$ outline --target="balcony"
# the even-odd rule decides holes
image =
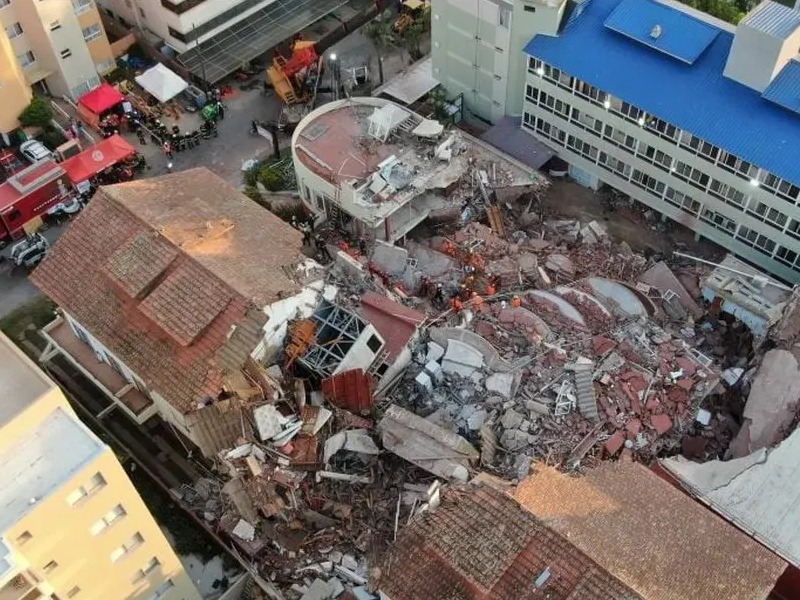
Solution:
[[[69,362],[89,379],[111,400],[140,425],[156,413],[156,408],[152,401],[111,366],[99,360],[91,347],[75,335],[70,327],[63,318],[59,317],[43,328],[42,333],[48,342],[48,346],[41,358],[42,362],[49,360],[57,353],[62,354]]]
[[[0,588],[0,600],[35,600],[43,595],[36,588],[26,579],[24,575],[20,573]]]

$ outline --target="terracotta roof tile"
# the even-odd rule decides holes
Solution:
[[[288,275],[302,259],[301,234],[203,168],[173,175],[102,188],[31,276],[33,282],[96,337],[160,395],[182,413],[196,412],[202,401],[219,396],[226,371],[240,369],[261,338],[261,330],[267,318],[262,308],[286,293],[293,293],[298,286]]]
[[[109,258],[106,267],[108,273],[131,297],[139,297],[167,268],[178,255],[178,250],[173,247],[155,231],[143,231],[129,239],[126,243],[122,244]]]
[[[518,486],[515,496],[521,504],[554,530],[563,535],[600,565],[648,600],[764,600],[786,565],[781,559],[638,463],[620,461],[615,463],[607,462],[578,477],[570,477],[544,465],[537,465],[532,475]]]
[[[378,588],[394,600],[417,600],[424,598],[459,600],[574,600],[579,598],[597,600],[643,600],[638,595],[598,565],[563,537],[547,527],[510,497],[485,485],[474,484],[460,488],[450,488],[444,493],[442,505],[403,531],[382,564]],[[538,589],[534,582],[548,569],[550,575]]]
[[[232,297],[230,290],[196,263],[185,261],[168,275],[139,305],[139,309],[153,320],[182,346],[189,346],[200,334],[220,313]]]

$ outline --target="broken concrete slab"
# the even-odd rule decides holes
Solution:
[[[388,409],[378,425],[384,448],[406,460],[444,479],[466,482],[472,463],[478,460],[479,454],[467,440],[428,421],[394,404]]]
[[[482,354],[471,346],[458,340],[448,340],[447,349],[441,363],[441,367],[444,372],[448,374],[455,374],[465,377],[469,377],[477,370],[482,368],[484,363]]]
[[[500,420],[500,423],[504,429],[517,429],[522,423],[525,417],[512,408],[505,411],[503,415]]]
[[[532,437],[528,434],[519,430],[513,429],[506,429],[500,437],[500,445],[508,451],[517,451],[529,445],[532,441]]]
[[[562,254],[554,253],[548,256],[544,265],[544,267],[552,272],[563,275],[567,277],[574,277],[576,271],[573,263],[568,257]]]
[[[326,440],[324,450],[324,462],[327,465],[332,457],[339,451],[344,450],[369,455],[377,455],[381,452],[365,429],[353,429],[338,432]]]
[[[494,373],[486,378],[484,384],[487,391],[491,393],[499,395],[507,399],[511,398],[514,382],[514,375],[510,373]]]
[[[377,270],[391,277],[401,277],[406,268],[409,253],[403,248],[376,239],[375,246],[370,261],[371,265]]]
[[[425,359],[425,362],[438,361],[444,356],[445,352],[445,348],[436,342],[431,341],[427,343],[427,351]]]
[[[254,409],[253,414],[260,439],[263,441],[269,440],[281,433],[285,419],[273,404],[265,404]]]
[[[780,349],[772,349],[765,354],[755,376],[743,413],[744,420],[741,428],[729,447],[732,458],[746,456],[758,449],[769,447],[782,440],[784,432],[789,428],[795,415],[800,394],[800,363],[791,351]]]
[[[639,281],[654,287],[658,289],[663,295],[665,292],[670,291],[676,294],[676,299],[679,304],[696,319],[702,315],[702,310],[692,297],[686,288],[667,265],[664,261],[660,261],[639,276]]]
[[[239,519],[239,520],[233,530],[232,533],[241,539],[247,541],[253,541],[255,538],[255,529],[250,523],[243,519]]]

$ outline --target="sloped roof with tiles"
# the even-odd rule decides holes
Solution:
[[[305,258],[300,251],[301,234],[206,169],[195,169],[172,175],[101,188],[88,207],[59,240],[48,257],[32,275],[33,282],[181,413],[191,413],[206,399],[215,399],[221,391],[226,373],[238,370],[260,341],[266,316],[263,307],[300,289],[291,274]]]
[[[553,468],[538,463],[530,476],[517,487],[515,498],[553,530],[566,537],[601,566],[611,572],[647,600],[764,600],[787,565],[783,560],[640,464],[628,461],[606,462],[577,477],[566,475]]]
[[[486,485],[473,484],[460,488],[450,488],[444,493],[441,506],[405,528],[383,562],[379,579],[373,583],[392,600],[417,600],[424,598],[444,600],[644,600],[578,549],[566,538],[549,528],[509,496]]]

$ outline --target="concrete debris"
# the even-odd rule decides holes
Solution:
[[[497,394],[507,399],[511,399],[514,382],[514,376],[510,373],[495,373],[487,377],[484,384],[487,392]]]
[[[384,447],[391,452],[420,467],[444,479],[466,482],[473,463],[478,460],[479,454],[472,445],[463,438],[445,430],[397,406],[390,406],[378,426]]]
[[[240,519],[233,530],[232,533],[243,540],[248,541],[252,541],[255,537],[255,528],[249,523],[243,519]]]

